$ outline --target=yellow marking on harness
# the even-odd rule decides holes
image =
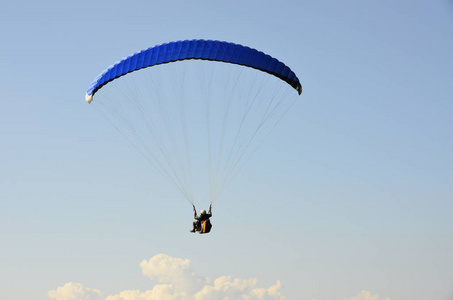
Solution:
[[[206,224],[207,220],[203,220],[202,223],[202,230],[201,231],[202,233],[206,233]]]

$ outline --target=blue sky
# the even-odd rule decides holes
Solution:
[[[270,289],[279,280],[282,286],[277,297],[324,300],[345,299],[450,299],[453,295],[453,221],[453,179],[453,108],[451,89],[453,74],[453,3],[449,1],[216,1],[133,2],[121,1],[13,1],[0,3],[1,72],[0,149],[0,299],[49,299],[48,292],[71,282],[102,292],[103,298],[131,289],[151,290],[165,274],[144,272],[151,258],[174,262],[184,272],[190,268],[181,259],[188,259],[194,272],[205,278],[257,279],[256,288]],[[216,203],[213,233],[204,237],[187,233],[192,221],[191,207],[83,99],[90,81],[109,64],[135,51],[164,42],[195,38],[226,40],[262,50],[288,64],[300,79],[305,91],[283,121]]]

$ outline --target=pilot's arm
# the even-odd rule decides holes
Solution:
[[[193,205],[194,219],[197,219],[197,214],[196,210],[195,205]]]

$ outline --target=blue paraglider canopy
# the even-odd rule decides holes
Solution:
[[[237,44],[222,41],[204,40],[186,40],[167,43],[145,49],[124,58],[111,65],[93,80],[86,93],[86,100],[89,104],[93,99],[94,94],[102,87],[109,82],[128,73],[144,68],[171,62],[191,59],[208,60],[230,63],[254,68],[273,75],[283,80],[293,87],[300,95],[302,92],[302,88],[298,78],[290,68],[278,60],[258,50]]]

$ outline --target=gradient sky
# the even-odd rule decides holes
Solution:
[[[102,292],[105,297],[130,289],[151,290],[160,278],[148,277],[140,263],[164,253],[169,260],[188,259],[194,272],[205,278],[257,278],[257,288],[268,288],[281,281],[283,297],[303,300],[370,299],[453,300],[453,105],[451,88],[453,80],[453,1],[158,1],[19,1],[0,2],[0,100],[0,299],[49,299],[48,292],[73,282]],[[169,41],[198,38],[225,40],[259,49],[290,65],[301,81],[305,92],[279,126],[225,192],[214,208],[213,233],[203,236],[190,234],[191,208],[180,195],[147,164],[83,98],[88,85],[99,72],[117,59],[144,48]]]

